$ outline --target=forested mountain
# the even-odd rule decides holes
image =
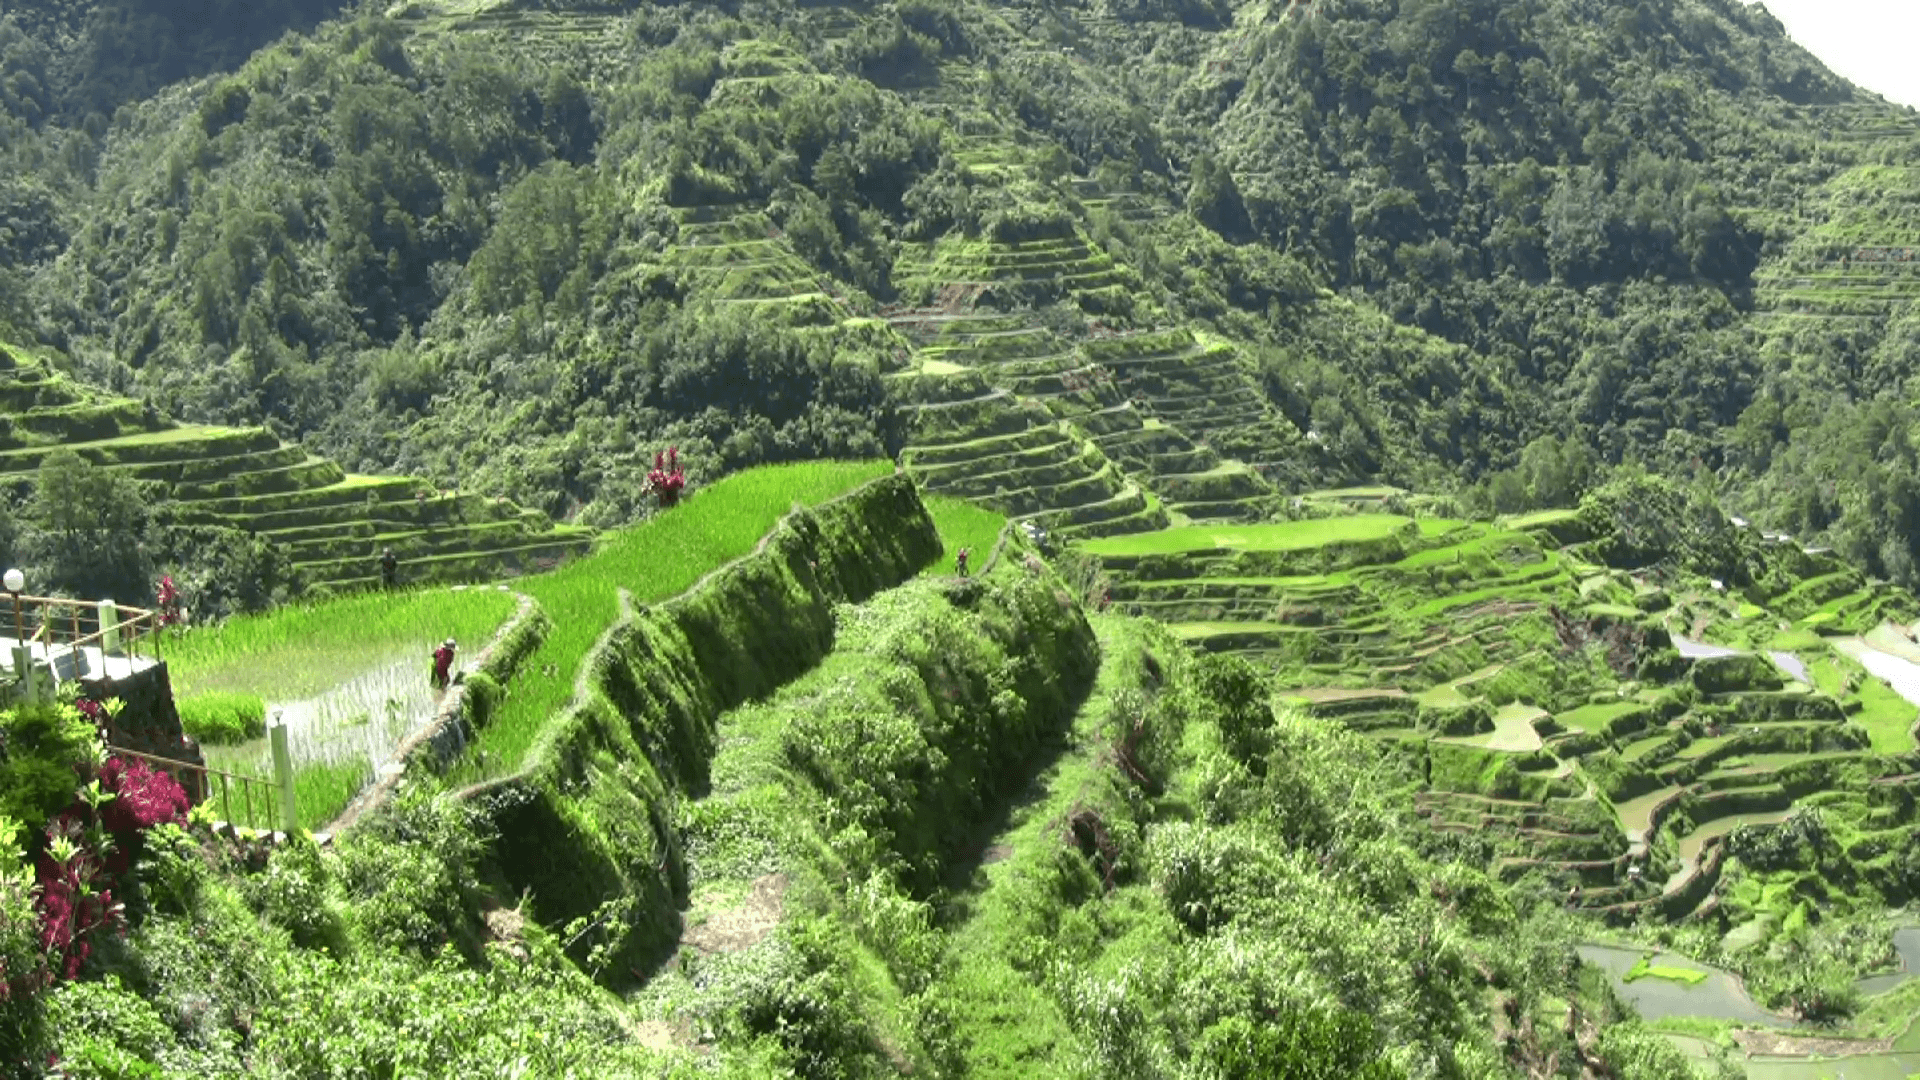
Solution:
[[[886,381],[908,345],[876,311],[952,299],[974,281],[940,261],[969,241],[1083,235],[1112,261],[1114,280],[1091,292],[1030,273],[986,302],[1047,311],[1060,328],[1196,326],[1229,340],[1298,436],[1299,453],[1266,463],[1283,488],[1371,479],[1479,493],[1503,510],[1568,499],[1594,463],[1633,460],[1716,485],[1733,507],[1768,525],[1829,536],[1876,572],[1913,582],[1920,513],[1904,380],[1916,351],[1909,262],[1857,297],[1792,284],[1829,271],[1860,279],[1852,246],[1902,246],[1920,166],[1920,121],[1826,72],[1762,8],[1731,0],[1202,3],[997,4],[919,0],[878,7],[435,2],[369,6],[266,47],[235,70],[158,88],[158,81],[233,66],[246,47],[322,13],[316,4],[251,5],[238,23],[217,5],[153,31],[147,6],[26,4],[0,22],[9,132],[0,261],[8,321],[71,356],[82,374],[184,419],[268,423],[355,468],[408,469],[605,524],[630,516],[645,459],[664,442],[691,447],[696,473],[785,458],[898,449]],[[729,264],[690,211],[719,206],[764,242],[747,265]],[[768,319],[755,300],[817,296],[813,308]]]

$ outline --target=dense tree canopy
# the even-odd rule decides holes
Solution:
[[[677,438],[715,467],[896,445],[882,382],[906,343],[863,317],[879,305],[933,300],[941,282],[898,272],[917,245],[1086,235],[1136,277],[1132,295],[1100,316],[1142,326],[1196,323],[1235,340],[1280,412],[1317,448],[1290,477],[1475,490],[1500,510],[1571,502],[1603,467],[1626,462],[1712,483],[1746,515],[1801,534],[1823,534],[1882,575],[1915,580],[1907,376],[1920,341],[1911,298],[1834,302],[1783,291],[1869,240],[1900,241],[1920,124],[1829,74],[1762,9],[1730,0],[1650,0],[1624,8],[1569,0],[1329,0],[1264,18],[1220,4],[1006,10],[963,0],[914,0],[869,12],[547,3],[458,18],[429,3],[358,12],[246,54],[329,13],[324,3],[257,4],[212,37],[134,1],[29,4],[0,22],[0,109],[9,128],[0,193],[0,319],[71,354],[97,382],[141,392],[182,418],[268,423],[355,467],[412,469],[605,523],[630,515],[638,450]],[[1003,303],[1071,299],[1040,275],[1003,291]],[[731,269],[722,249],[757,236],[780,256]],[[1138,215],[1083,201],[1089,183],[1155,208]],[[755,303],[799,292],[816,298],[772,320]]]

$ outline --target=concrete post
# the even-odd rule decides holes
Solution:
[[[117,615],[117,606],[111,598],[98,601],[98,620],[102,632],[100,643],[104,669],[104,657],[118,653],[120,646],[120,633],[115,627],[119,621]]]
[[[29,645],[21,644],[12,648],[14,671],[22,686],[23,700],[30,703],[37,700],[36,689],[36,682],[33,677],[31,649]]]
[[[275,787],[279,795],[282,827],[289,837],[295,835],[299,828],[294,781],[294,771],[291,763],[288,728],[276,715],[269,728]]]

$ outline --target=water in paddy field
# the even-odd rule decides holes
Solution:
[[[1692,659],[1698,659],[1740,655],[1743,650],[1675,637],[1672,645],[1681,656]]]
[[[428,679],[430,660],[424,655],[399,659],[356,676],[319,695],[302,700],[268,703],[269,718],[276,714],[288,726],[290,750],[294,766],[364,762],[371,773],[389,760],[400,742],[432,717],[444,692],[433,690]]]
[[[1644,977],[1628,983],[1621,978],[1636,965],[1645,950],[1599,945],[1581,945],[1577,948],[1582,959],[1606,971],[1615,991],[1646,1020],[1680,1016],[1725,1019],[1747,1024],[1786,1027],[1795,1026],[1795,1021],[1769,1013],[1754,1002],[1731,974],[1671,954],[1657,953],[1652,964],[1708,972],[1708,979],[1694,986],[1663,978]]]
[[[1671,954],[1656,954],[1652,963],[1707,972],[1708,980],[1693,986],[1650,976],[1627,984],[1620,979],[1643,954],[1643,950],[1600,945],[1580,945],[1577,950],[1583,959],[1607,972],[1615,990],[1646,1020],[1674,1017],[1709,1017],[1774,1028],[1805,1028],[1794,1020],[1768,1013],[1755,1003],[1730,973]],[[1905,1080],[1920,1073],[1920,1024],[1895,1041],[1890,1052],[1818,1059],[1761,1056],[1739,1059],[1749,1080]],[[1860,978],[1855,985],[1864,996],[1882,994],[1920,973],[1920,927],[1905,927],[1895,930],[1893,940],[1901,964],[1899,971]],[[1671,1041],[1697,1060],[1707,1060],[1713,1052],[1705,1040],[1670,1034]]]
[[[1776,665],[1800,682],[1812,685],[1813,681],[1803,661],[1795,653],[1780,651],[1771,651],[1769,655]]]
[[[1871,674],[1883,680],[1901,697],[1910,703],[1920,704],[1920,666],[1911,661],[1876,648],[1863,639],[1850,638],[1833,641],[1833,647],[1858,662]]]

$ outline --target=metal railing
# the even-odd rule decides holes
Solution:
[[[46,647],[43,659],[51,664],[61,654],[75,654],[88,647],[99,648],[103,656],[120,656],[158,660],[160,655],[162,620],[159,612],[106,601],[92,602],[68,599],[0,593],[0,633],[8,633],[17,644],[41,643]],[[11,626],[5,626],[8,605],[12,607]]]
[[[192,804],[212,801],[217,792],[223,821],[249,828],[271,830],[276,829],[276,785],[271,781],[109,745],[108,751],[111,755],[139,759],[171,775],[184,787]],[[237,786],[242,816],[234,817],[234,790]]]

